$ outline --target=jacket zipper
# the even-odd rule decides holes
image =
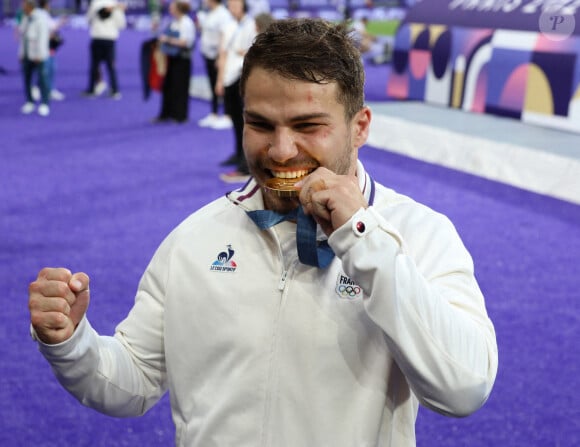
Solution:
[[[281,264],[282,268],[282,272],[278,284],[278,291],[283,292],[285,288],[288,272],[285,261],[284,254],[282,248],[281,243],[275,230],[272,228],[269,230],[273,237],[276,242],[278,250],[278,254]]]
[[[276,363],[278,338],[279,322],[281,315],[288,276],[293,263],[292,262],[286,267],[283,249],[275,229],[268,229],[275,241],[278,248],[278,256],[281,263],[282,270],[277,287],[280,293],[280,300],[277,314],[275,318],[272,340],[271,351],[271,360],[266,387],[267,391],[265,397],[260,446],[270,445],[271,437],[272,436],[270,424],[271,409],[273,396],[273,391],[271,388],[273,385],[274,373]]]
[[[285,289],[286,279],[288,274],[288,270],[284,269],[281,276],[280,280],[278,284],[278,288],[281,292],[282,291]]]

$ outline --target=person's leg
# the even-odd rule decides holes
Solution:
[[[22,69],[24,88],[25,97],[27,103],[33,103],[32,92],[31,94],[33,67],[33,63],[26,58],[22,60]]]
[[[230,116],[232,121],[235,140],[235,155],[238,163],[236,164],[238,172],[246,174],[248,173],[248,169],[243,150],[243,128],[244,124],[243,115],[243,102],[239,90],[239,80],[233,84],[225,88],[225,93],[224,97],[226,108],[226,113]]]
[[[41,83],[40,70],[34,70],[32,74],[31,83],[31,95],[34,102],[41,101]]]
[[[92,39],[90,45],[90,61],[89,80],[89,84],[86,93],[91,94],[95,94],[95,85],[99,76],[99,54],[100,50],[99,45],[99,41]]]
[[[50,92],[54,87],[54,78],[55,62],[54,57],[55,56],[51,55],[46,59],[45,63],[46,81],[48,87]]]
[[[47,62],[46,60],[36,64],[36,69],[39,82],[40,91],[41,95],[41,103],[38,108],[38,114],[42,116],[48,116],[50,112],[49,104],[50,98],[50,91],[47,79]]]
[[[188,120],[189,102],[189,87],[192,69],[191,68],[191,60],[184,58],[176,58],[175,63],[177,67],[175,78],[175,82],[173,118],[178,122],[184,122]]]
[[[47,105],[49,104],[50,94],[50,87],[48,77],[49,79],[49,64],[48,59],[37,64],[37,68],[38,72],[37,75],[39,80],[39,84],[41,95],[41,103]]]
[[[50,59],[49,74],[49,84],[50,96],[51,100],[61,101],[65,98],[64,94],[57,89],[55,81],[55,76],[57,69],[57,62],[56,58],[53,53],[49,58]]]
[[[216,59],[208,58],[204,56],[204,60],[210,91],[210,113],[206,116],[198,121],[198,125],[202,127],[210,127],[215,128],[219,121],[218,110],[220,99],[215,92],[215,87],[217,79],[217,74]]]
[[[211,59],[204,56],[205,64],[211,91],[211,113],[217,115],[218,111],[218,97],[215,92],[215,87],[217,79],[217,74],[216,59]]]
[[[119,93],[119,89],[117,75],[115,65],[115,41],[111,40],[106,40],[108,41],[104,41],[103,47],[104,51],[104,59],[106,66],[111,87],[111,94]]]
[[[176,69],[174,62],[175,58],[171,57],[167,57],[167,66],[161,91],[161,109],[156,121],[165,121],[172,118],[173,108],[174,81],[174,76]]]

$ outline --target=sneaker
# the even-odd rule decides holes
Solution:
[[[50,95],[51,99],[57,101],[61,101],[65,99],[65,95],[61,92],[55,89],[53,89],[52,91],[51,89]]]
[[[96,96],[100,96],[101,95],[105,92],[107,88],[107,84],[106,82],[101,80],[95,85],[94,89],[94,93]]]
[[[213,124],[218,120],[218,116],[215,114],[211,113],[198,121],[198,125],[201,127],[213,127]]]
[[[25,114],[29,114],[33,112],[35,109],[35,104],[31,102],[26,102],[21,108],[21,113]]]
[[[122,96],[120,92],[113,92],[109,94],[109,98],[115,100],[119,100],[123,97]]]
[[[81,93],[83,97],[90,98],[95,98],[97,96],[94,92],[87,90],[86,90]]]
[[[31,89],[31,95],[33,100],[35,101],[39,101],[41,97],[41,95],[40,90],[38,86],[32,86]]]
[[[232,122],[230,117],[226,115],[217,118],[213,124],[210,127],[217,130],[228,129],[233,127]]]
[[[228,173],[223,173],[219,176],[221,180],[227,183],[243,183],[247,182],[250,178],[250,174],[240,172],[236,170]]]
[[[38,108],[38,113],[39,115],[44,117],[49,115],[50,111],[49,106],[46,104],[41,104]]]

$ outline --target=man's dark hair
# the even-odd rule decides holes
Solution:
[[[111,8],[109,7],[102,7],[104,8],[100,8],[97,12],[99,19],[104,20],[106,20],[110,18],[112,14]]]
[[[266,30],[269,26],[275,19],[274,18],[271,14],[267,13],[260,13],[254,17],[256,28],[257,33],[260,33]]]
[[[177,2],[176,0],[176,7],[181,14],[186,15],[190,12],[191,8],[189,2],[183,1],[178,0]]]
[[[336,82],[338,89],[337,101],[344,105],[347,119],[351,119],[364,105],[364,88],[365,76],[360,53],[350,35],[351,30],[343,24],[334,24],[321,19],[286,19],[273,22],[266,30],[257,36],[254,43],[245,56],[240,82],[240,94],[244,97],[247,80],[253,68],[259,67],[288,79],[323,84]]]

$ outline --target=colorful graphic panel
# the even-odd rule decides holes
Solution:
[[[480,113],[488,113],[512,117],[528,122],[580,132],[580,20],[575,27],[575,15],[565,15],[568,28],[565,35],[556,36],[546,31],[546,20],[556,28],[562,10],[551,12],[546,9],[548,4],[539,0],[527,2],[439,0],[424,0],[410,10],[406,20],[401,25],[395,38],[393,57],[393,69],[386,88],[389,98],[417,100]],[[573,2],[563,4],[576,14]],[[509,4],[512,8],[508,10],[503,7]],[[568,27],[574,21],[574,28]]]

